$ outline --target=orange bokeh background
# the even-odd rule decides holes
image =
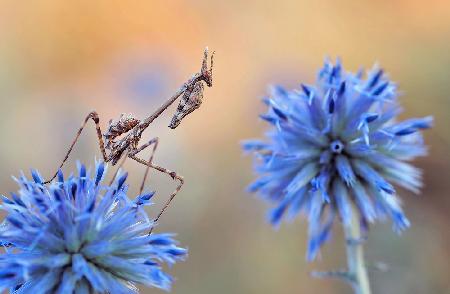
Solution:
[[[334,1],[330,0],[274,1],[153,1],[16,1],[0,0],[0,126],[1,194],[17,189],[10,176],[33,167],[49,176],[57,167],[82,120],[91,109],[99,111],[103,129],[110,118],[116,118],[123,112],[145,117],[166,100],[188,77],[199,69],[204,45],[216,51],[214,86],[206,89],[204,102],[199,111],[189,117],[174,131],[167,128],[173,107],[146,132],[147,137],[160,136],[161,142],[155,161],[182,174],[187,183],[157,229],[178,232],[178,238],[190,251],[189,259],[170,270],[177,278],[172,293],[278,293],[349,293],[350,288],[338,281],[309,278],[309,271],[339,268],[346,263],[340,228],[336,226],[333,240],[322,250],[322,259],[311,264],[305,262],[306,222],[300,219],[275,231],[264,221],[265,204],[243,190],[252,179],[251,159],[242,155],[239,144],[242,139],[261,136],[265,126],[256,116],[265,109],[259,99],[266,94],[266,85],[276,83],[291,88],[302,82],[311,83],[324,58],[340,56],[346,68],[352,70],[378,62],[400,86],[405,111],[402,117],[433,115],[436,121],[434,129],[425,133],[431,156],[417,160],[416,164],[425,170],[425,189],[420,197],[401,190],[405,209],[413,227],[398,238],[387,223],[375,226],[371,231],[366,255],[370,262],[382,261],[390,265],[388,273],[370,272],[374,293],[450,293],[450,234],[450,197],[450,130],[450,1]],[[73,170],[76,159],[92,165],[94,156],[99,157],[94,128],[90,126],[77,146],[66,171]],[[173,187],[171,180],[153,173],[148,185],[158,191],[155,207],[148,211],[154,215]],[[128,161],[125,168],[130,171],[131,192],[136,192],[144,168]],[[159,293],[157,289],[143,289],[142,293]]]

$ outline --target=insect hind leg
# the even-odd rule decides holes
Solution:
[[[184,183],[184,178],[176,173],[165,168],[157,165],[152,162],[154,153],[156,149],[158,140],[157,138],[151,140],[139,148],[134,152],[129,154],[128,156],[139,163],[145,165],[147,167],[143,182],[141,186],[141,190],[140,195],[142,192],[143,186],[145,182],[148,173],[148,169],[151,168],[168,175],[173,179],[178,181],[179,183],[175,190],[172,193],[154,220],[155,223],[158,222],[161,217],[170,205],[173,200],[177,194],[181,189]],[[154,146],[150,157],[150,161],[146,161],[136,156],[136,154],[151,145]],[[151,234],[153,227],[150,232]]]
[[[153,145],[153,146],[150,157],[148,162],[152,165],[154,155],[159,143],[159,139],[160,138],[156,137],[151,139],[151,140],[144,144],[134,151],[129,154],[133,155],[133,156],[147,148]],[[148,174],[150,167],[149,165],[146,165],[146,169],[144,175],[140,188],[139,192],[139,196],[142,192],[144,188],[145,182],[148,176]]]
[[[94,121],[96,129],[99,144],[100,150],[102,154],[104,160],[107,161],[107,157],[105,149],[99,122],[99,117],[97,112],[95,111],[91,111],[86,117],[82,125],[78,131],[64,158],[58,169],[58,170],[61,169],[67,160],[74,147],[78,140],[84,128],[89,120],[91,119]],[[52,178],[47,181],[44,182],[44,184],[48,184],[49,183],[54,179],[55,179],[58,173],[58,171],[56,171]]]

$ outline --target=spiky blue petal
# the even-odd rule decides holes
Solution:
[[[144,204],[149,204],[154,192],[147,193],[139,196],[133,201],[127,197],[126,173],[119,176],[117,181],[110,186],[102,184],[106,169],[104,162],[97,162],[95,172],[92,178],[84,165],[78,165],[78,176],[72,176],[65,180],[63,173],[59,170],[57,181],[47,186],[38,172],[33,170],[31,182],[24,175],[17,179],[20,188],[18,194],[12,193],[11,200],[3,195],[1,208],[8,214],[0,227],[0,241],[6,252],[0,255],[0,292],[10,289],[15,294],[26,293],[42,294],[59,293],[137,293],[137,284],[169,290],[173,279],[161,270],[163,262],[170,265],[185,258],[187,251],[179,247],[172,234],[148,234],[153,225],[143,208]]]
[[[334,64],[327,60],[318,74],[316,85],[301,84],[300,90],[288,91],[279,86],[271,87],[270,97],[262,99],[268,108],[268,113],[260,115],[262,119],[270,123],[271,127],[266,136],[268,140],[250,140],[243,143],[244,152],[254,152],[256,160],[255,170],[260,177],[247,189],[252,192],[258,192],[265,199],[276,205],[269,211],[268,220],[277,227],[285,216],[289,219],[304,211],[309,217],[309,246],[306,258],[310,260],[317,256],[319,249],[329,237],[333,221],[338,216],[344,224],[350,224],[353,205],[357,208],[363,223],[370,223],[387,215],[393,222],[394,231],[405,230],[410,225],[402,210],[394,188],[391,182],[417,193],[422,185],[420,170],[405,162],[427,153],[419,131],[432,127],[433,117],[416,118],[398,122],[394,121],[401,109],[398,103],[396,85],[388,79],[381,68],[375,66],[364,80],[362,71],[355,73],[345,72],[339,60]]]

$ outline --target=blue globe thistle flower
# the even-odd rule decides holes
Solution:
[[[352,205],[358,210],[364,225],[386,216],[393,220],[393,229],[400,232],[408,227],[409,223],[402,210],[392,182],[417,193],[421,185],[421,172],[406,161],[427,154],[419,131],[431,127],[432,117],[418,118],[397,122],[396,117],[401,111],[397,101],[396,85],[388,79],[381,69],[375,66],[364,79],[362,71],[355,74],[344,71],[339,61],[334,64],[327,60],[317,76],[316,85],[302,85],[300,90],[288,91],[280,87],[272,87],[270,98],[262,99],[268,107],[268,112],[260,117],[272,126],[266,135],[267,141],[251,140],[243,143],[243,150],[254,152],[257,158],[255,168],[260,177],[248,187],[250,192],[258,192],[265,199],[276,204],[269,214],[270,222],[277,227],[284,217],[291,219],[302,212],[307,215],[309,222],[308,260],[314,259],[323,243],[328,239],[334,219],[338,216],[345,225],[351,221]]]
[[[0,255],[0,291],[7,289],[16,294],[25,293],[45,294],[52,293],[137,293],[137,284],[169,290],[173,279],[161,269],[163,263],[170,265],[185,258],[187,251],[179,247],[171,234],[148,234],[153,224],[142,207],[149,204],[154,192],[144,194],[131,201],[127,196],[126,173],[118,177],[117,181],[109,186],[101,183],[106,169],[104,163],[98,161],[94,175],[91,179],[89,173],[83,165],[79,166],[79,176],[70,176],[67,180],[59,171],[58,180],[47,186],[37,171],[32,172],[33,180],[29,180],[23,175],[16,180],[21,188],[17,194],[12,193],[12,200],[4,196],[1,208],[7,212],[7,217],[0,227],[0,241],[4,246],[6,252]]]

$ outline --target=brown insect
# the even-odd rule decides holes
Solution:
[[[203,81],[208,87],[212,87],[213,51],[210,61],[210,66],[208,69],[208,48],[205,48],[202,66],[200,72],[195,74],[186,82],[180,88],[180,89],[152,114],[148,117],[141,121],[130,114],[126,115],[122,114],[116,122],[110,121],[107,131],[103,135],[100,128],[98,112],[93,111],[88,114],[68,150],[59,168],[60,170],[68,158],[88,121],[92,119],[95,123],[100,150],[105,162],[110,162],[113,166],[117,164],[122,157],[123,159],[119,166],[123,164],[126,158],[130,158],[146,166],[144,177],[140,189],[141,195],[150,168],[169,175],[172,179],[180,181],[177,188],[170,196],[164,206],[155,219],[156,223],[184,184],[183,177],[174,172],[153,163],[153,157],[160,140],[156,136],[139,147],[139,142],[145,129],[172,104],[182,95],[179,105],[176,112],[173,117],[169,127],[175,129],[180,123],[182,119],[199,107],[202,102],[204,86]],[[138,153],[153,145],[149,161],[139,158]],[[58,172],[56,172],[51,179],[44,183],[48,184],[57,176]],[[122,134],[123,138],[119,138]]]

